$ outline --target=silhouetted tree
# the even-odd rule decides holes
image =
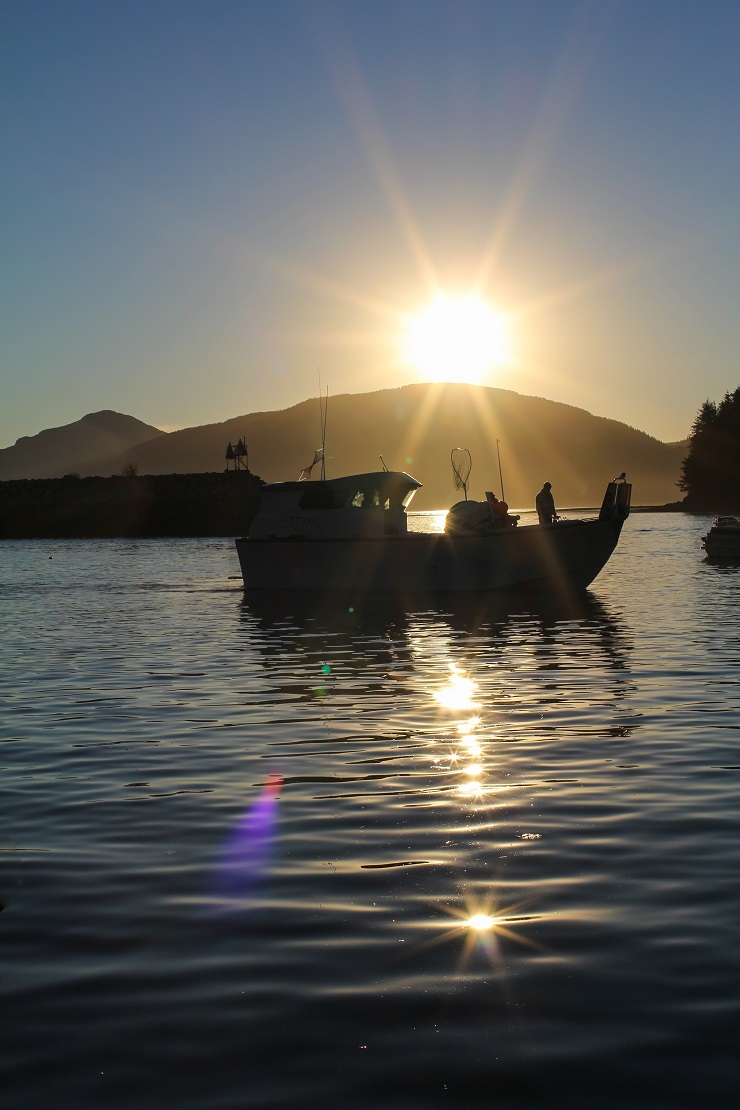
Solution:
[[[122,477],[131,478],[138,476],[138,466],[134,463],[127,463],[122,467],[120,473]]]
[[[732,393],[727,392],[719,404],[707,400],[701,407],[692,427],[689,443],[689,452],[683,462],[679,486],[686,494],[684,503],[689,509],[719,511],[735,511],[740,508],[740,386]]]

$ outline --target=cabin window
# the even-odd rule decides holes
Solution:
[[[300,492],[298,502],[300,509],[305,511],[336,510],[348,507],[367,510],[373,508],[396,512],[406,507],[414,492],[396,484],[361,488],[353,486],[332,483],[315,482]]]
[[[387,496],[384,502],[381,494],[378,490],[368,491],[358,490],[352,499],[352,503],[355,508],[388,508],[389,502]]]

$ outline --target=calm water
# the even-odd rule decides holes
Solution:
[[[254,604],[241,589],[231,540],[7,542],[0,546],[3,722],[0,753],[0,1093],[2,1108],[70,1108],[433,1107],[719,1107],[735,1105],[740,1076],[740,568],[718,569],[703,561],[704,518],[648,514],[630,517],[613,560],[580,604],[566,609],[498,600],[395,606],[345,598],[310,609],[287,597]],[[476,913],[494,921],[478,931],[469,923]]]

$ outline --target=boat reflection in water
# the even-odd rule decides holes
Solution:
[[[466,801],[490,800],[493,788],[487,777],[502,755],[499,745],[582,721],[587,729],[596,713],[602,736],[626,737],[634,723],[619,708],[630,690],[629,658],[632,650],[631,639],[618,617],[588,592],[569,597],[457,594],[426,604],[417,598],[412,605],[387,596],[357,600],[352,593],[248,593],[241,602],[245,636],[266,679],[265,696],[314,705],[320,715],[330,712],[332,724],[356,738],[350,744],[364,746],[375,738],[382,748],[392,736],[396,753],[384,769],[410,761],[414,780],[433,775],[424,788]],[[596,664],[611,680],[594,688],[589,677]],[[385,773],[375,776],[374,791],[390,778]],[[421,765],[417,760],[419,744],[425,750]]]
[[[354,650],[355,645],[362,645],[363,654],[384,644],[394,644],[396,652],[432,638],[443,643],[442,654],[462,648],[474,655],[503,650],[509,636],[524,633],[532,652],[542,651],[542,666],[553,662],[550,653],[555,642],[582,636],[582,649],[602,655],[618,670],[624,663],[625,632],[616,615],[599,598],[587,591],[522,589],[514,591],[414,593],[405,597],[391,594],[368,595],[353,590],[301,591],[245,591],[239,600],[244,622],[257,634],[262,659],[299,650],[304,656],[310,642],[316,650]]]
[[[407,508],[420,483],[404,472],[381,471],[328,480],[265,484],[248,537],[235,541],[246,590],[356,591],[395,594],[498,591],[525,588],[584,590],[604,567],[615,548],[630,507],[631,487],[623,475],[608,484],[599,516],[590,520],[557,520],[552,523],[518,526],[518,518],[500,512],[502,504],[490,495],[486,502],[460,502],[448,512],[444,534],[408,532]]]

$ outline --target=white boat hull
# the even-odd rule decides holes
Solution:
[[[587,521],[562,521],[554,524],[504,528],[487,535],[456,536],[415,533],[371,539],[323,539],[289,538],[240,539],[236,544],[246,589],[318,591],[335,590],[410,594],[414,593],[465,592],[560,587],[584,589],[597,577],[616,547],[623,519],[600,519]]]

